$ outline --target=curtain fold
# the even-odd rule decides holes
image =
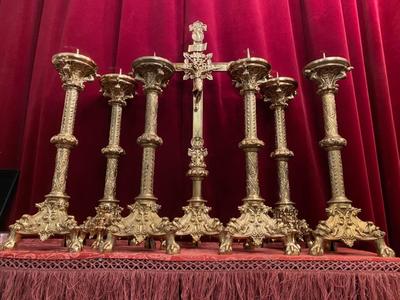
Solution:
[[[346,192],[356,207],[362,208],[361,218],[373,221],[388,233],[390,244],[400,253],[400,217],[400,164],[399,159],[400,101],[398,87],[400,83],[400,40],[400,3],[394,0],[382,1],[343,0],[339,1],[299,0],[271,1],[256,0],[204,1],[193,0],[131,1],[96,0],[80,1],[24,1],[2,0],[0,4],[0,35],[2,39],[0,50],[0,89],[2,93],[0,104],[0,168],[19,168],[21,172],[17,195],[8,213],[7,222],[11,224],[24,213],[34,213],[34,203],[41,202],[50,189],[56,149],[48,142],[59,130],[64,98],[59,77],[50,61],[54,53],[79,50],[99,64],[99,74],[130,71],[132,61],[140,56],[157,54],[174,62],[182,61],[182,53],[191,41],[188,25],[199,19],[209,26],[204,38],[215,61],[231,61],[244,57],[249,47],[251,55],[266,58],[272,65],[273,75],[290,76],[299,82],[298,94],[290,104],[286,114],[289,147],[296,155],[289,163],[292,200],[296,203],[300,216],[306,218],[313,227],[325,216],[326,201],[331,197],[326,154],[317,144],[323,137],[322,105],[314,84],[302,76],[302,69],[310,61],[323,55],[347,57],[355,68],[346,79],[341,81],[337,99],[339,131],[349,144],[342,152]],[[239,214],[237,208],[245,194],[245,176],[244,155],[237,145],[244,136],[243,100],[226,74],[214,73],[214,80],[205,82],[204,107],[204,125],[205,141],[209,154],[206,160],[210,173],[204,182],[205,197],[212,208],[211,214],[225,222]],[[165,142],[156,153],[155,192],[161,206],[160,215],[171,217],[183,215],[181,208],[191,196],[191,180],[185,176],[189,161],[187,154],[191,136],[191,82],[182,80],[182,73],[176,73],[159,99],[158,133]],[[89,83],[79,97],[75,134],[80,144],[72,151],[67,187],[70,197],[70,212],[80,222],[94,213],[94,208],[104,192],[105,159],[99,150],[107,144],[110,110],[106,99],[101,96],[99,82]],[[145,100],[143,93],[138,87],[138,94],[123,111],[121,143],[127,154],[121,158],[118,181],[117,194],[123,207],[132,202],[139,192],[142,149],[136,144],[136,138],[143,133]],[[278,199],[275,162],[268,155],[274,148],[274,116],[266,103],[259,99],[257,105],[258,136],[267,144],[259,154],[261,194],[270,206]]]

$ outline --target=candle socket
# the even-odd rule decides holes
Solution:
[[[243,201],[243,205],[239,207],[240,217],[231,219],[220,236],[220,242],[219,253],[228,253],[232,251],[232,238],[245,240],[244,247],[251,247],[261,246],[264,238],[276,238],[283,239],[285,243],[285,253],[290,254],[299,254],[300,248],[297,244],[286,239],[287,231],[284,225],[273,218],[268,214],[272,209],[264,204],[264,200],[260,195],[258,176],[258,150],[265,145],[257,136],[256,109],[256,95],[259,90],[259,85],[269,77],[270,65],[266,60],[259,58],[251,57],[238,60],[230,64],[228,70],[232,78],[235,87],[239,88],[242,95],[244,95],[245,115],[245,138],[239,144],[239,148],[243,149],[246,159],[246,186],[247,194]]]
[[[296,94],[297,83],[293,78],[285,77],[276,77],[268,80],[260,86],[261,92],[266,102],[270,104],[270,109],[274,111],[275,127],[275,141],[276,149],[271,153],[271,157],[275,159],[277,163],[278,180],[279,188],[279,199],[275,204],[273,211],[274,218],[282,221],[287,227],[289,234],[288,238],[294,243],[296,239],[310,243],[310,238],[311,232],[306,221],[298,218],[298,212],[295,207],[295,203],[291,201],[290,192],[289,175],[288,160],[295,155],[287,147],[286,127],[285,116],[285,110]]]
[[[346,73],[352,69],[349,62],[345,59],[340,57],[327,57],[310,62],[305,68],[304,73],[306,77],[318,83],[318,88],[317,93],[322,97],[325,134],[324,139],[320,141],[320,146],[328,152],[328,157],[332,197],[328,202],[329,206],[326,210],[328,215],[327,219],[319,222],[314,232],[315,240],[310,250],[310,254],[315,255],[322,255],[324,252],[324,241],[335,241],[340,240],[351,248],[356,240],[375,241],[378,255],[385,257],[391,257],[395,255],[394,251],[385,244],[384,237],[385,233],[372,223],[363,221],[357,216],[361,210],[352,206],[352,201],[347,198],[345,193],[341,155],[341,149],[347,144],[346,140],[339,135],[337,122],[335,98],[338,88],[337,81],[346,77]]]
[[[171,62],[160,57],[152,56],[147,56],[136,59],[132,64],[135,79],[143,83],[144,91],[146,95],[145,132],[139,137],[137,141],[143,148],[142,168],[141,179],[140,194],[135,198],[135,202],[127,207],[131,211],[128,216],[113,224],[109,227],[107,237],[101,248],[102,251],[108,251],[112,250],[115,242],[115,237],[133,237],[131,242],[137,244],[155,237],[166,238],[166,253],[171,254],[179,253],[180,247],[175,241],[174,233],[177,229],[166,217],[162,218],[158,216],[157,212],[160,207],[157,203],[157,199],[153,193],[154,168],[155,160],[155,151],[156,147],[162,144],[162,140],[157,134],[157,121],[158,99],[159,95],[166,86],[170,78],[174,72],[174,68]]]
[[[116,198],[116,182],[117,178],[119,157],[125,154],[124,150],[119,145],[120,139],[122,110],[127,104],[126,100],[134,97],[134,93],[135,83],[132,77],[121,74],[106,74],[101,77],[100,82],[102,87],[101,91],[105,97],[109,98],[108,103],[111,107],[111,115],[109,133],[109,145],[100,151],[106,156],[107,160],[104,193],[103,198],[99,200],[99,204],[95,209],[97,214],[93,217],[88,217],[81,227],[81,241],[88,233],[90,238],[97,236],[92,245],[93,248],[101,249],[104,242],[104,237],[108,234],[110,226],[121,221],[121,214],[122,208],[118,205],[119,201]]]
[[[82,247],[82,243],[78,240],[79,228],[73,216],[68,215],[69,196],[65,193],[70,151],[78,142],[73,133],[78,95],[78,93],[84,89],[84,83],[95,79],[97,67],[95,63],[89,58],[80,54],[70,53],[60,53],[53,56],[52,62],[59,73],[63,84],[63,87],[66,92],[60,132],[59,134],[51,138],[50,142],[56,146],[57,150],[54,173],[51,192],[46,196],[44,201],[35,205],[38,209],[37,213],[33,215],[25,214],[10,227],[10,233],[8,239],[0,247],[2,249],[12,249],[23,235],[39,235],[40,240],[44,241],[50,237],[56,235],[66,236],[66,243],[69,251],[80,251]]]
[[[174,235],[181,236],[190,235],[194,245],[198,245],[202,236],[205,235],[211,236],[220,234],[223,229],[222,223],[216,218],[212,218],[208,215],[211,208],[204,205],[207,201],[202,198],[202,183],[204,179],[208,174],[206,167],[205,158],[208,154],[207,150],[204,146],[203,131],[203,79],[212,80],[212,72],[215,67],[211,62],[212,53],[206,54],[202,52],[206,50],[207,43],[203,43],[204,33],[208,27],[199,20],[188,26],[191,32],[192,30],[193,44],[188,46],[188,52],[184,52],[184,62],[180,69],[184,72],[183,80],[193,79],[192,99],[193,97],[193,132],[191,142],[191,148],[188,149],[188,155],[191,159],[187,175],[192,179],[192,198],[188,200],[188,205],[183,207],[184,215],[179,218],[174,218],[173,223],[177,229]]]

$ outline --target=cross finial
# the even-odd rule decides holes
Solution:
[[[207,47],[207,43],[203,43],[204,37],[204,32],[207,31],[207,25],[200,21],[197,21],[192,24],[189,25],[189,31],[193,32],[192,33],[192,36],[193,44],[188,46],[188,51],[191,52],[200,52],[205,51]]]

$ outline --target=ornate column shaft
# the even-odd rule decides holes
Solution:
[[[157,121],[158,99],[158,93],[162,93],[161,87],[153,86],[148,86],[144,85],[144,90],[146,94],[146,102],[145,131],[143,135],[138,138],[138,142],[143,148],[142,170],[141,179],[140,193],[136,200],[151,200],[156,201],[157,199],[153,193],[154,166],[155,160],[155,148],[162,144],[162,139],[157,134]]]
[[[5,249],[13,248],[22,235],[39,235],[41,240],[45,240],[54,235],[67,235],[67,245],[70,251],[80,251],[81,245],[77,239],[77,235],[78,231],[77,224],[73,216],[68,215],[67,210],[69,203],[68,201],[69,197],[66,193],[66,185],[70,151],[78,142],[73,133],[78,96],[79,92],[83,90],[85,81],[93,81],[96,75],[97,66],[90,58],[76,53],[60,53],[52,57],[52,62],[59,73],[65,90],[65,97],[63,113],[61,124],[60,133],[51,138],[50,142],[55,145],[57,149],[54,172],[51,191],[45,198],[43,202],[35,204],[39,211],[33,215],[24,215],[14,224],[10,226],[10,234],[8,239],[0,248]]]
[[[245,124],[245,139],[239,144],[239,148],[243,149],[245,154],[246,168],[246,196],[245,200],[265,201],[260,197],[260,193],[258,177],[258,150],[265,145],[257,136],[256,119],[256,89],[252,86],[246,86],[240,91],[244,96]]]
[[[203,131],[203,79],[212,80],[212,72],[216,67],[211,63],[212,53],[204,54],[208,44],[203,43],[204,36],[207,26],[200,21],[196,21],[188,27],[192,33],[193,44],[188,46],[188,52],[184,52],[184,63],[177,68],[184,72],[183,80],[192,79],[193,81],[192,97],[193,103],[193,120],[191,146],[188,150],[188,155],[191,159],[187,175],[192,179],[192,197],[188,201],[188,205],[183,207],[184,213],[182,217],[174,219],[173,223],[178,229],[175,234],[180,236],[189,235],[193,238],[193,243],[197,245],[200,241],[201,236],[206,235],[217,235],[222,231],[223,227],[222,223],[216,218],[211,218],[208,213],[212,209],[204,204],[208,202],[202,198],[202,183],[204,179],[208,174],[206,167],[205,158],[208,154],[207,150],[204,146]]]
[[[79,87],[75,86],[70,83],[64,83],[65,95],[64,109],[63,113],[61,126],[59,134],[51,138],[50,142],[55,145],[57,149],[54,174],[53,176],[51,192],[45,197],[66,197],[65,191],[66,189],[66,183],[69,161],[70,150],[79,143],[73,135],[77,102],[78,99]]]
[[[265,59],[248,57],[231,63],[228,69],[235,85],[244,97],[245,125],[245,137],[239,144],[239,148],[244,150],[246,161],[246,196],[243,200],[243,205],[238,209],[241,213],[240,218],[232,218],[227,225],[225,230],[220,237],[220,253],[227,253],[232,251],[232,238],[246,239],[245,246],[251,247],[261,246],[264,238],[280,238],[284,240],[286,254],[297,255],[300,251],[299,245],[293,240],[286,237],[288,233],[287,229],[283,223],[272,218],[268,214],[272,209],[264,204],[264,199],[260,196],[260,192],[258,178],[258,151],[264,144],[257,136],[256,109],[256,94],[261,83],[266,81],[269,75],[270,67],[269,63]]]
[[[324,240],[332,241],[341,240],[347,245],[351,247],[356,240],[374,240],[376,243],[378,255],[383,256],[395,256],[394,252],[385,244],[384,239],[385,233],[371,222],[365,222],[356,217],[361,210],[352,206],[351,201],[347,198],[345,194],[342,163],[340,150],[346,145],[346,140],[339,135],[336,113],[335,98],[338,88],[337,81],[346,77],[346,73],[350,71],[352,68],[346,59],[339,57],[325,57],[311,62],[304,69],[305,76],[318,83],[318,88],[317,93],[322,97],[325,134],[324,139],[320,141],[320,146],[324,148],[328,153],[328,157],[332,198],[328,201],[329,207],[327,208],[328,218],[326,221],[321,221],[314,232],[315,238],[313,245],[310,249],[310,254],[315,255],[322,255],[324,252],[323,244]]]
[[[155,56],[145,56],[135,60],[132,65],[135,75],[135,79],[143,83],[143,87],[146,97],[145,129],[143,134],[139,137],[137,141],[143,148],[141,180],[140,192],[133,204],[128,206],[131,212],[128,216],[113,224],[108,229],[107,239],[101,247],[101,250],[112,250],[115,241],[115,237],[123,237],[121,236],[133,237],[131,243],[138,244],[152,237],[164,237],[166,240],[166,252],[170,254],[174,254],[179,252],[179,245],[175,242],[174,235],[176,228],[167,218],[162,218],[158,216],[157,212],[160,206],[156,202],[157,198],[153,195],[153,184],[154,174],[155,152],[156,147],[162,144],[162,140],[157,134],[157,121],[158,97],[166,86],[174,71],[172,63],[163,58]]]
[[[288,160],[293,156],[293,152],[288,149],[287,144],[286,130],[285,111],[289,104],[296,94],[297,83],[294,79],[287,77],[276,77],[267,81],[261,85],[261,92],[264,97],[265,101],[270,103],[270,109],[274,111],[275,127],[275,141],[276,149],[271,153],[271,157],[275,159],[277,163],[278,180],[279,188],[279,198],[274,207],[274,217],[281,220],[287,227],[290,233],[289,238],[294,239],[296,235],[301,241],[304,236],[310,236],[310,230],[305,220],[298,220],[298,212],[290,197],[289,171],[288,164]]]
[[[103,95],[109,98],[108,103],[111,107],[111,115],[109,133],[109,142],[107,146],[100,151],[106,156],[107,161],[104,190],[103,198],[99,200],[99,205],[95,208],[96,215],[87,219],[82,226],[82,232],[81,241],[88,232],[90,237],[97,235],[96,241],[92,245],[93,248],[101,248],[104,236],[108,233],[108,227],[120,221],[122,208],[118,205],[119,201],[116,198],[116,183],[118,171],[118,165],[119,157],[125,153],[120,144],[120,139],[122,112],[127,103],[127,99],[133,98],[134,94],[134,79],[129,76],[121,74],[106,74],[101,77],[101,83]]]

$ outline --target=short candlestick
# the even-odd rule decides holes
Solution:
[[[293,156],[293,152],[287,148],[286,126],[285,117],[285,110],[296,94],[297,83],[294,79],[287,77],[279,77],[277,72],[277,77],[268,80],[260,86],[261,92],[266,102],[270,103],[270,109],[274,111],[275,129],[275,143],[276,149],[271,153],[271,157],[275,159],[277,163],[279,190],[279,199],[275,204],[274,211],[274,217],[281,220],[287,226],[290,233],[288,238],[293,240],[296,237],[303,241],[304,237],[309,238],[311,232],[305,220],[298,219],[298,212],[295,207],[295,203],[291,201],[290,192],[289,175],[288,160]]]
[[[103,238],[107,235],[109,226],[118,223],[121,219],[121,214],[122,208],[118,205],[119,201],[116,198],[116,183],[118,171],[118,165],[119,157],[125,153],[119,144],[120,140],[122,110],[127,104],[127,99],[133,98],[134,94],[134,78],[122,74],[121,68],[119,74],[107,74],[102,76],[100,81],[102,88],[103,95],[109,98],[108,103],[111,107],[111,115],[109,133],[109,142],[107,147],[103,148],[101,152],[106,156],[107,160],[104,193],[103,198],[99,201],[99,205],[95,208],[96,215],[87,219],[82,226],[82,231],[84,234],[89,233],[89,237],[96,236],[96,240],[92,245],[93,248],[102,248]]]

